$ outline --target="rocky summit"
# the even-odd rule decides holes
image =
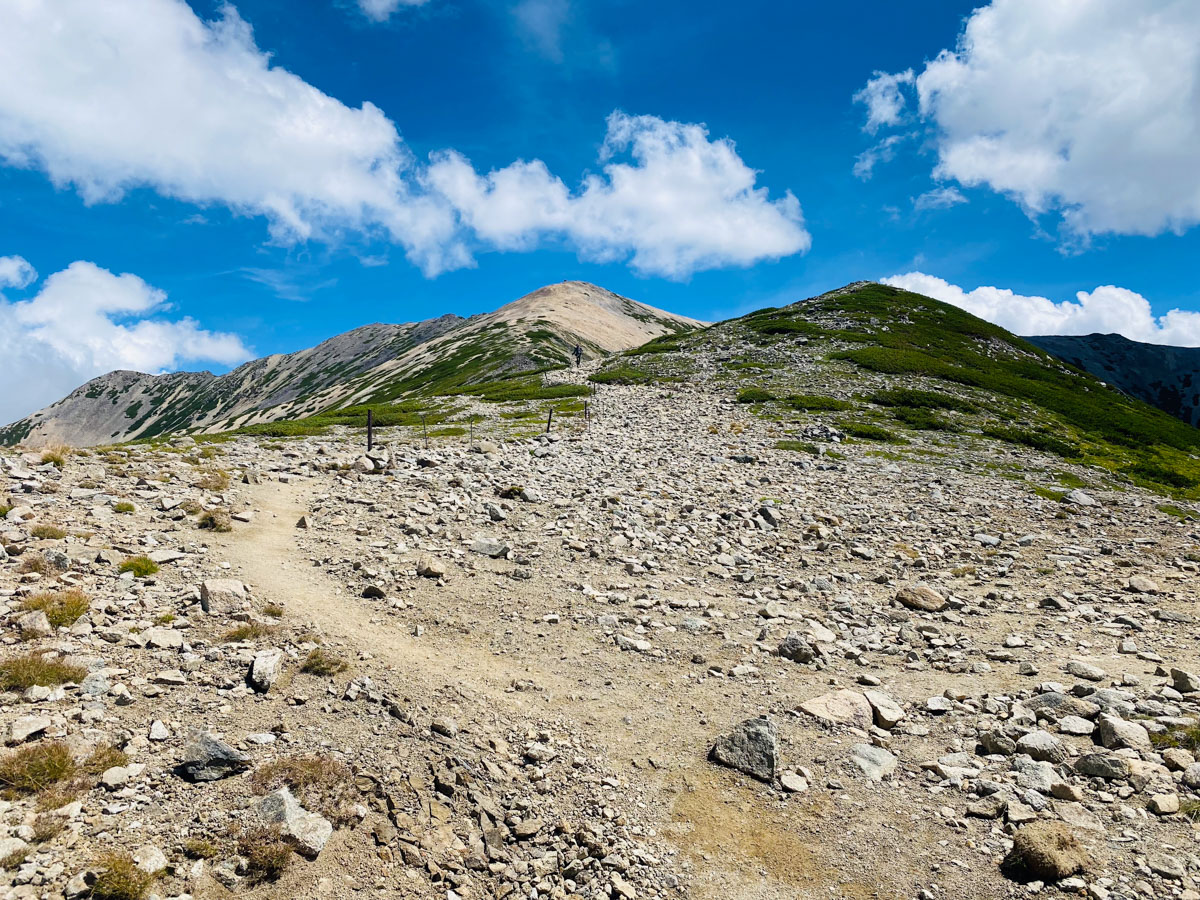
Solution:
[[[368,404],[379,424],[369,451],[359,412],[369,388],[301,417],[89,449],[25,445],[0,452],[0,711],[6,746],[0,754],[0,898],[182,897],[689,900],[816,898],[1200,898],[1200,539],[1195,428],[1120,394],[1004,331],[930,299],[862,282],[810,300],[704,328],[671,327],[573,367],[497,368],[446,393],[400,394]]]

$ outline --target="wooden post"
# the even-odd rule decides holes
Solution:
[[[421,416],[423,434],[424,442],[424,449],[428,450],[428,436],[426,424],[426,418],[423,413]]]
[[[473,421],[469,423],[469,447],[474,446],[473,431]]]
[[[546,429],[546,433],[550,433],[551,429],[553,414],[553,407],[551,407],[549,411]]]
[[[373,448],[373,410],[367,410],[367,452],[370,453]]]

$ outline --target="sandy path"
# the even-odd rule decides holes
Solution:
[[[308,621],[328,638],[372,655],[379,664],[432,691],[452,685],[467,694],[486,697],[496,708],[512,715],[557,714],[604,748],[614,767],[648,785],[662,833],[680,850],[694,874],[692,897],[728,900],[775,900],[785,898],[869,895],[869,889],[822,863],[819,854],[796,829],[794,812],[764,812],[736,779],[694,758],[687,745],[697,727],[695,714],[681,718],[675,711],[689,706],[646,704],[646,697],[671,690],[667,684],[637,683],[644,673],[611,673],[624,687],[585,678],[572,663],[569,652],[546,653],[544,647],[519,648],[512,655],[498,655],[463,638],[413,636],[409,627],[354,598],[347,598],[342,585],[311,562],[298,546],[295,523],[307,510],[308,485],[271,482],[245,488],[256,511],[254,522],[216,541],[233,572],[252,585],[259,600],[284,602],[289,621]],[[514,681],[533,678],[544,690],[534,695],[506,690]],[[818,827],[825,814],[816,800],[803,814]],[[649,768],[645,761],[652,756],[675,762],[658,772]],[[709,697],[707,705],[719,706],[720,699]]]

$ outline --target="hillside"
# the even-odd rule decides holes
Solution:
[[[710,378],[727,385],[744,401],[785,428],[789,422],[813,413],[852,436],[885,444],[898,453],[919,434],[950,452],[989,441],[1046,452],[1060,458],[1101,467],[1116,479],[1186,496],[1200,495],[1200,431],[1111,388],[1093,376],[1068,365],[1033,344],[960,309],[920,295],[869,282],[861,282],[781,308],[763,310],[690,334],[663,337],[608,361],[592,379],[600,383],[668,383]]]
[[[279,421],[308,418],[326,410],[366,403],[386,403],[414,396],[431,396],[505,377],[567,364],[574,346],[581,345],[587,358],[636,346],[653,337],[699,324],[581,282],[568,282],[545,287],[489,313],[463,318],[451,315],[408,325],[366,325],[299,352],[253,360],[220,377],[207,372],[149,375],[133,372],[115,372],[96,378],[54,404],[0,430],[0,444],[93,446],[186,431],[213,433]]]
[[[1091,334],[1079,336],[1038,336],[1026,338],[1029,342],[1080,369],[1085,370],[1105,382],[1194,426],[1200,423],[1200,348],[1177,347],[1137,342],[1118,334]]]
[[[0,450],[0,734],[0,896],[15,898],[325,900],[329,898],[633,900],[1188,899],[1200,877],[1195,821],[1200,815],[1200,551],[1196,491],[1150,478],[1189,477],[1191,427],[1111,390],[1006,332],[924,297],[862,282],[800,303],[650,342],[583,366],[466,385],[472,392],[403,399],[397,408],[438,407],[458,425],[384,424],[367,454],[359,413],[342,411],[240,431],[77,450]]]

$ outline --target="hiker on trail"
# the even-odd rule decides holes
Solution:
[[[577,344],[574,349],[575,364],[577,368],[581,365],[582,355],[583,353],[581,345]]]

